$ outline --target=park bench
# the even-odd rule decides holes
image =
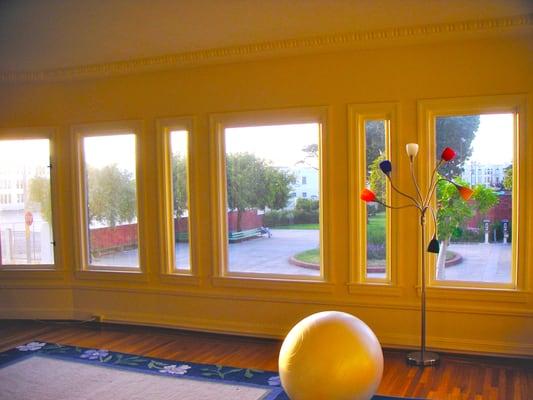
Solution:
[[[247,239],[259,236],[263,236],[265,233],[269,237],[271,237],[271,232],[267,229],[269,228],[260,227],[254,228],[248,230],[238,231],[229,232],[228,238],[230,242],[238,242]]]

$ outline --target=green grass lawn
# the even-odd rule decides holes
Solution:
[[[320,264],[320,253],[318,248],[316,249],[308,250],[297,254],[293,257],[297,260],[309,263],[316,264]]]
[[[386,217],[385,212],[380,212],[368,218],[367,233],[368,240],[374,242],[383,242],[385,238],[385,227]]]
[[[319,224],[294,224],[292,225],[277,226],[270,228],[273,229],[284,229],[313,230],[318,230],[319,228]]]

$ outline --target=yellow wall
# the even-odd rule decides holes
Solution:
[[[56,273],[0,273],[0,318],[85,317],[96,312],[108,320],[280,337],[299,319],[315,311],[333,309],[351,312],[367,322],[385,346],[418,346],[419,330],[419,298],[417,294],[416,237],[411,232],[417,223],[408,216],[399,216],[399,225],[398,290],[392,294],[378,286],[348,290],[347,283],[350,275],[349,226],[349,205],[348,105],[356,103],[394,102],[399,104],[399,142],[403,150],[403,143],[418,141],[423,132],[417,132],[417,101],[423,99],[510,94],[532,95],[532,36],[518,36],[337,52],[180,69],[109,78],[35,83],[5,83],[0,86],[0,128],[50,126],[58,128],[59,226],[55,227],[63,271]],[[211,279],[213,266],[210,199],[214,192],[208,171],[214,150],[209,147],[209,114],[216,113],[326,105],[329,119],[324,158],[326,163],[324,192],[331,206],[324,210],[328,238],[325,265],[332,270],[331,284],[320,290],[291,290],[290,286],[280,288],[228,287]],[[148,276],[146,281],[80,279],[75,276],[76,265],[73,239],[78,228],[74,216],[71,151],[75,148],[69,128],[75,124],[107,121],[144,120],[143,149],[143,182],[147,199],[153,199],[158,191],[156,161],[156,118],[193,115],[196,122],[196,189],[200,219],[196,238],[204,250],[199,254],[199,284],[169,283],[158,278],[161,262],[159,228],[153,224],[148,226],[146,243]],[[521,292],[517,294],[441,289],[430,290],[428,304],[428,345],[439,349],[523,355],[533,356],[533,260],[530,252],[519,262],[524,271]],[[532,129],[530,124],[526,131],[529,158],[526,162],[529,183],[522,182],[528,204],[533,204],[533,156],[531,149]],[[158,209],[145,204],[142,211],[148,221],[158,221]],[[521,225],[532,226],[533,219],[526,213],[519,215]],[[530,230],[522,239],[526,247],[533,247]],[[528,103],[528,116],[533,115],[532,105]]]

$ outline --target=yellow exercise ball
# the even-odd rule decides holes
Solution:
[[[380,344],[372,330],[361,320],[347,313],[334,311],[325,311],[308,316],[295,325],[288,334],[281,347],[279,358],[279,373],[282,386],[291,400],[366,400],[371,398],[377,389],[382,378],[383,370],[383,354]]]

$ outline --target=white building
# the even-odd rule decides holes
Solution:
[[[295,205],[298,198],[302,198],[314,200],[319,200],[319,177],[318,170],[312,167],[306,166],[302,166],[300,167],[295,167],[290,169],[290,172],[293,173],[296,178],[296,182],[292,186],[290,194],[290,199],[287,208],[294,208]]]
[[[506,168],[510,166],[510,164],[482,164],[475,162],[467,162],[464,166],[464,170],[462,177],[470,186],[482,184],[488,187],[493,187],[498,188],[502,186]]]

